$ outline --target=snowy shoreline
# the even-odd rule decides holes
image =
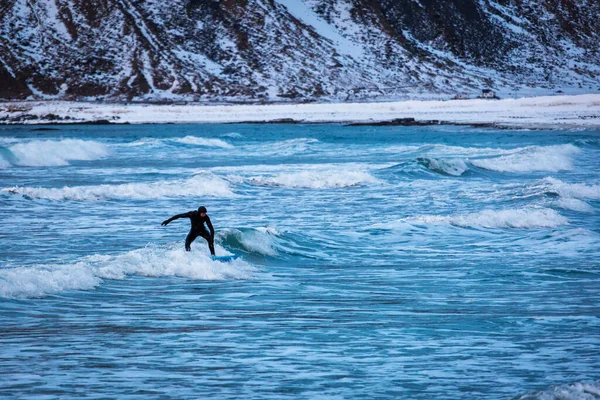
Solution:
[[[437,124],[482,125],[504,127],[531,128],[575,128],[600,129],[600,94],[549,96],[514,99],[490,100],[479,99],[467,100],[427,101],[418,100],[374,103],[323,103],[255,105],[223,105],[177,104],[167,105],[48,101],[0,102],[0,124],[27,124],[38,125],[52,123],[62,124],[77,123],[113,123],[117,124],[170,123],[326,123],[365,124],[414,125]]]

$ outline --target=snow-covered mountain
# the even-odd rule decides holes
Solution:
[[[160,0],[1,0],[0,5],[0,98],[139,100],[243,101],[331,101],[475,95],[483,88],[494,89],[501,94],[596,93],[600,88],[600,2],[596,0]]]

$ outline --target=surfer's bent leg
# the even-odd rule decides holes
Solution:
[[[198,235],[196,232],[190,231],[187,236],[185,242],[185,247],[186,251],[191,251],[191,243],[196,239]]]
[[[215,255],[214,244],[214,240],[212,236],[207,232],[202,232],[201,235],[205,240],[207,240],[210,251],[213,256]]]

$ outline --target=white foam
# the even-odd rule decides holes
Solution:
[[[526,208],[522,209],[492,210],[484,210],[480,212],[453,216],[425,215],[407,218],[403,221],[420,224],[447,223],[453,225],[462,227],[485,228],[552,228],[568,224],[568,220],[554,210],[546,208]]]
[[[586,382],[580,382],[568,385],[555,386],[549,389],[549,390],[526,394],[517,398],[520,400],[597,400],[600,396],[600,381],[590,383]]]
[[[565,198],[588,199],[600,199],[600,185],[572,184],[566,183],[558,179],[547,177],[543,181],[550,186],[550,190]]]
[[[343,188],[347,187],[372,184],[378,184],[380,181],[367,172],[360,170],[344,170],[335,168],[333,169],[310,170],[294,172],[282,173],[272,176],[262,176],[250,178],[246,181],[254,185],[267,186],[278,186],[290,188],[317,189]]]
[[[108,156],[108,149],[104,144],[93,141],[87,141],[76,139],[65,139],[60,141],[44,140],[34,140],[29,142],[13,144],[9,148],[15,157],[17,165],[22,166],[58,166],[69,165],[68,161],[83,160],[93,160]]]
[[[167,247],[151,246],[114,256],[110,255],[95,255],[86,257],[71,264],[54,264],[0,269],[0,297],[9,298],[25,298],[40,297],[68,290],[89,290],[101,284],[104,279],[124,279],[130,275],[136,275],[153,277],[174,276],[203,280],[250,279],[255,269],[242,260],[223,263],[212,261],[207,253],[201,251],[185,252],[181,245],[172,245]],[[226,251],[217,245],[217,254]]]
[[[207,138],[192,136],[186,136],[186,137],[172,140],[179,143],[191,145],[201,146],[208,147],[214,147],[225,148],[229,149],[234,147],[234,146],[220,139],[211,138]]]
[[[89,186],[67,186],[60,188],[20,187],[5,188],[1,191],[28,196],[32,198],[39,198],[53,200],[66,200],[89,201],[112,199],[153,199],[173,197],[202,196],[229,197],[235,196],[228,183],[219,177],[209,172],[197,173],[193,178],[185,180],[161,181],[146,183],[132,183],[112,185],[108,184]]]
[[[501,172],[519,172],[550,171],[554,172],[572,169],[572,156],[580,151],[578,148],[570,144],[565,145],[547,146],[532,146],[519,149],[516,149],[516,153],[499,157],[471,160],[472,164],[480,168]]]

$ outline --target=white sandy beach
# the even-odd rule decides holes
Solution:
[[[106,120],[117,123],[221,123],[274,121],[286,119],[307,123],[340,123],[388,121],[401,118],[413,118],[417,121],[423,122],[435,120],[441,123],[472,124],[492,124],[500,126],[530,128],[600,128],[600,94],[588,94],[493,100],[476,99],[470,100],[427,101],[407,101],[372,103],[330,103],[308,104],[244,105],[203,105],[195,104],[173,105],[138,104],[113,104],[85,102],[37,101],[0,103],[0,120],[6,123],[40,124],[50,122],[87,122]],[[58,117],[47,118],[51,113]]]

